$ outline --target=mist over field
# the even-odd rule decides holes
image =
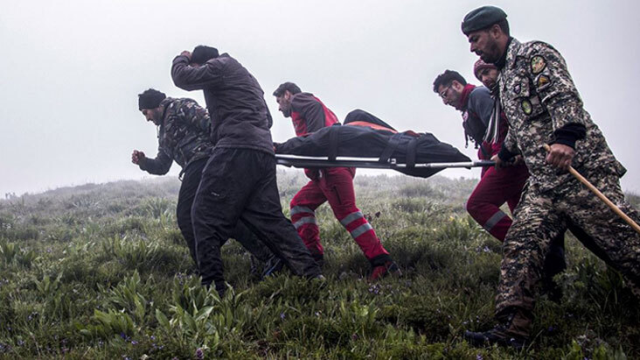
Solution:
[[[182,51],[204,43],[232,55],[258,79],[273,117],[273,141],[282,142],[295,135],[290,120],[281,116],[272,93],[284,81],[291,81],[320,98],[341,119],[357,107],[372,113],[401,131],[429,132],[475,159],[477,150],[465,147],[460,113],[445,105],[432,88],[433,80],[446,69],[459,71],[470,83],[478,84],[471,70],[478,56],[470,52],[468,42],[459,29],[465,13],[488,3],[501,7],[508,15],[512,34],[521,41],[541,40],[550,43],[563,54],[585,105],[619,161],[629,170],[621,181],[624,191],[640,192],[640,162],[637,157],[640,128],[634,114],[640,69],[637,65],[640,42],[633,39],[640,31],[640,2],[633,0],[599,1],[586,0],[484,1],[366,0],[326,0],[319,2],[284,0],[246,0],[224,1],[196,0],[96,0],[36,1],[3,0],[0,15],[0,81],[0,118],[0,195],[35,193],[66,186],[141,178],[147,175],[129,162],[134,148],[153,156],[157,147],[156,128],[146,122],[137,107],[138,94],[151,87],[177,98],[189,97],[205,105],[201,91],[186,92],[175,87],[170,76],[171,60]],[[479,170],[446,170],[443,176],[479,178]],[[175,165],[170,174],[177,175],[180,170]]]
[[[557,278],[564,295],[558,304],[541,295],[538,303],[531,344],[523,352],[501,348],[472,348],[460,338],[465,329],[482,330],[493,324],[493,300],[499,275],[501,245],[465,214],[464,205],[476,181],[435,176],[429,179],[358,175],[355,182],[359,206],[370,221],[386,247],[403,270],[404,276],[371,283],[365,279],[370,266],[353,240],[324,204],[317,213],[326,254],[325,285],[283,274],[261,281],[251,274],[250,256],[233,240],[223,247],[225,275],[230,287],[223,299],[201,287],[192,261],[176,223],[175,212],[179,181],[173,177],[61,188],[44,193],[0,200],[0,300],[0,358],[85,359],[250,359],[254,358],[381,359],[631,359],[640,357],[640,306],[617,274],[592,255],[569,234],[566,239],[568,270]],[[287,217],[289,200],[307,180],[300,172],[278,171],[279,190]],[[638,207],[640,198],[630,194],[628,198]]]

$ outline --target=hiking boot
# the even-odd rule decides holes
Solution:
[[[370,274],[369,279],[371,281],[376,281],[385,277],[389,275],[393,275],[398,277],[402,276],[402,272],[398,266],[394,261],[386,261],[383,265],[379,265],[372,268],[371,276]]]
[[[511,347],[517,350],[521,350],[525,346],[527,339],[517,335],[509,334],[506,326],[502,325],[496,325],[493,329],[483,332],[477,332],[465,331],[464,335],[464,339],[474,347],[489,346],[496,344],[506,347]]]

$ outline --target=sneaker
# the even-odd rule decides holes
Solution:
[[[389,275],[393,275],[398,277],[402,276],[402,272],[398,266],[394,261],[387,261],[382,265],[373,267],[371,274],[369,277],[369,281],[375,281],[383,278]]]
[[[495,344],[506,347],[511,347],[517,350],[521,350],[525,346],[527,339],[523,337],[509,334],[506,327],[503,325],[498,325],[490,330],[483,332],[477,332],[465,331],[464,335],[464,339],[472,345],[477,347],[488,346]]]

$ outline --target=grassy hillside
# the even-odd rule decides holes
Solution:
[[[177,227],[174,211],[180,183],[171,177],[142,182],[127,181],[62,189],[0,201],[0,358],[131,359],[295,358],[400,359],[501,359],[505,358],[566,359],[640,358],[640,306],[615,272],[609,270],[571,237],[567,237],[568,271],[559,277],[565,296],[559,304],[542,297],[537,305],[534,342],[522,353],[500,348],[474,349],[460,339],[465,329],[483,329],[492,324],[494,290],[499,277],[500,243],[488,235],[464,212],[464,203],[476,182],[471,180],[453,180],[438,176],[427,180],[404,177],[358,177],[356,183],[359,205],[405,273],[403,278],[390,278],[373,284],[366,281],[368,263],[353,240],[334,218],[327,204],[317,211],[326,252],[325,274],[329,279],[324,286],[284,274],[258,283],[249,273],[250,257],[233,241],[223,248],[227,279],[233,288],[223,300],[199,286],[188,251]],[[279,184],[287,217],[289,200],[306,181],[300,172],[279,172]],[[629,197],[638,206],[638,196]]]

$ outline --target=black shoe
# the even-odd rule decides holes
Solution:
[[[499,325],[492,329],[484,332],[477,332],[465,331],[464,335],[464,339],[472,345],[476,347],[489,346],[496,344],[506,347],[511,347],[517,350],[521,350],[525,346],[527,339],[523,337],[509,334],[505,326]]]

